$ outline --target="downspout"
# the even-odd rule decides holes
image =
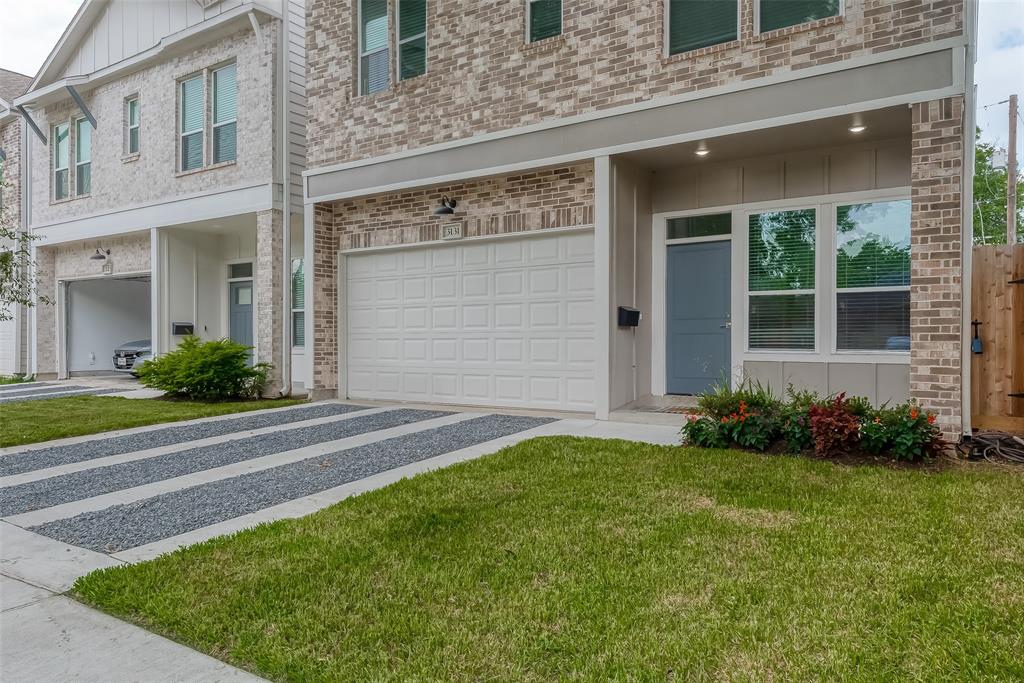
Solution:
[[[963,128],[964,142],[961,199],[962,221],[961,246],[962,250],[961,279],[962,315],[961,348],[961,415],[963,435],[972,435],[971,390],[972,375],[971,368],[972,359],[969,340],[972,315],[971,307],[972,303],[973,191],[974,165],[975,158],[976,90],[974,84],[979,0],[970,0],[966,5],[967,20],[964,30],[966,40],[965,53],[965,66],[964,121]]]
[[[291,270],[290,238],[291,210],[289,161],[290,155],[288,98],[288,55],[287,42],[290,34],[288,25],[289,19],[288,4],[289,0],[282,0],[281,23],[279,30],[278,51],[279,84],[277,94],[280,110],[281,134],[280,153],[281,158],[282,216],[282,311],[283,320],[282,329],[281,387],[279,392],[282,397],[290,395],[292,391],[291,370],[292,355]]]

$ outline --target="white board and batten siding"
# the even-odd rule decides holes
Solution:
[[[346,338],[347,394],[352,398],[593,412],[595,389],[594,255],[591,231],[522,236],[345,255]]]
[[[288,180],[293,206],[301,208],[303,200],[302,173],[306,165],[306,131],[307,109],[305,74],[306,44],[305,33],[305,0],[287,0],[287,10],[286,25],[288,38],[287,43],[287,83],[289,178]]]

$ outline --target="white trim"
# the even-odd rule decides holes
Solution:
[[[304,177],[367,166],[470,145],[485,141],[496,140],[651,109],[803,79],[897,60],[903,58],[944,51],[963,46],[964,42],[960,37],[943,40],[865,56],[747,81],[741,81],[722,86],[610,108],[474,136],[378,156],[308,169],[302,173]],[[876,108],[936,98],[936,93],[962,94],[963,88],[955,92],[958,83],[954,80],[953,86],[937,90],[914,93],[914,98],[901,97],[885,98],[819,111],[838,112],[807,117],[803,116],[794,122],[865,110],[865,105]],[[700,138],[705,131],[693,135]],[[776,119],[763,119],[770,122]]]
[[[691,244],[709,242],[714,242],[728,240],[732,240],[732,233],[723,233],[725,234],[703,236],[701,237],[666,239],[665,244],[669,246],[684,244]]]
[[[753,17],[753,36],[755,40],[764,35],[773,33],[777,31],[782,31],[790,28],[808,25],[835,17],[839,17],[845,20],[846,0],[838,0],[839,5],[837,14],[791,25],[762,32],[760,29],[760,23],[761,5],[764,0],[754,0]]]
[[[141,154],[141,102],[139,93],[124,98],[125,114],[125,135],[124,156]],[[131,148],[131,133],[133,129],[137,131],[138,149],[133,151]],[[136,117],[136,122],[132,125],[131,118],[132,104],[135,103]]]
[[[199,170],[207,165],[206,156],[205,124],[206,116],[206,80],[205,71],[179,79],[177,83],[178,95],[178,138],[176,171],[181,172]],[[185,130],[185,85],[197,80],[202,88],[201,93],[202,121],[198,128]],[[185,168],[184,146],[185,138],[197,135],[201,136],[201,157],[199,166]]]
[[[150,250],[151,284],[150,300],[151,314],[150,337],[151,353],[154,358],[163,352],[160,336],[160,323],[162,312],[160,304],[163,287],[160,254],[160,231],[154,227],[150,232]]]
[[[612,228],[614,220],[612,213],[612,195],[614,191],[611,160],[607,155],[594,158],[594,267],[595,283],[594,296],[595,316],[594,320],[596,339],[594,359],[595,395],[594,399],[595,417],[599,420],[609,420],[611,391],[611,336],[615,329],[611,323],[611,298],[613,254],[612,245]]]
[[[210,95],[211,105],[209,110],[210,116],[210,165],[237,161],[238,151],[238,102],[239,96],[237,63],[233,61],[210,70]],[[232,67],[235,71],[235,117],[228,121],[216,122],[217,96],[217,73]],[[216,129],[233,124],[235,125],[235,155],[230,159],[216,160]]]
[[[303,362],[305,366],[305,379],[304,384],[307,392],[314,390],[314,361],[316,346],[314,318],[316,313],[314,308],[315,268],[315,207],[311,204],[303,205],[303,238],[304,262],[309,266],[305,275],[305,299],[304,303],[307,313],[305,321],[305,335],[307,352],[304,357]],[[333,352],[338,353],[337,349]]]
[[[343,295],[343,288],[347,286],[347,257],[339,251],[336,255],[336,266],[337,280],[335,286],[337,305],[336,313],[337,319],[335,346],[333,350],[336,356],[336,397],[341,398],[348,398],[347,371],[347,360],[348,356],[347,341],[347,296]],[[311,354],[310,367],[314,365],[311,357],[315,354]]]
[[[581,225],[545,229],[468,237],[458,240],[432,240],[416,242],[345,249],[339,250],[339,254],[344,256],[375,252],[426,248],[443,245],[450,245],[471,242],[477,242],[510,239],[573,232],[587,231],[595,229],[593,225]]]
[[[49,157],[50,175],[50,202],[61,202],[72,198],[72,187],[70,174],[71,156],[71,121],[64,121],[51,125],[50,136],[51,141]],[[67,127],[66,143],[67,149],[67,165],[58,167],[59,143],[57,131],[62,127]],[[57,174],[61,171],[65,171],[67,175],[66,194],[61,197],[57,196],[58,181]]]
[[[91,175],[92,149],[92,128],[90,120],[84,116],[73,119],[75,160],[74,167],[76,172],[75,177],[73,197],[78,198],[90,195],[92,179]],[[89,125],[90,130],[89,139],[89,159],[85,161],[79,161],[79,150],[81,149],[80,138],[80,132],[82,121]],[[79,168],[85,165],[89,165],[90,183],[90,187],[89,192],[81,192],[79,185]]]

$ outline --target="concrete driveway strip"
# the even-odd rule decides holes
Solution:
[[[76,386],[59,386],[61,387],[45,388],[23,392],[0,394],[0,404],[50,399],[78,395],[98,395],[114,393],[122,390],[112,388],[106,389],[94,387]]]
[[[149,543],[322,491],[387,470],[546,424],[552,419],[501,415],[487,415],[455,424],[370,443],[365,445],[264,470],[168,493],[134,503],[112,507],[31,527],[31,531],[68,543],[101,552],[112,553]]]
[[[366,410],[365,406],[334,403],[321,403],[297,408],[287,408],[228,418],[171,425],[112,437],[91,437],[49,447],[33,447],[0,456],[0,476],[7,476],[99,458],[177,444],[239,432],[243,432],[300,421],[340,415],[359,410]]]
[[[173,452],[159,456],[76,472],[0,489],[0,516],[6,517],[121,490],[252,459],[370,432],[442,416],[450,413],[403,409],[362,416],[341,416],[334,421],[311,426],[282,429],[272,433],[242,438],[221,443]]]
[[[28,382],[24,383],[0,384],[0,396],[15,394],[19,394],[31,390],[48,387],[59,387],[59,384],[46,382]]]

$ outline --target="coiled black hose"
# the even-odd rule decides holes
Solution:
[[[986,431],[974,434],[968,443],[970,448],[969,457],[987,460],[991,462],[1024,464],[1024,438],[1001,432]]]

